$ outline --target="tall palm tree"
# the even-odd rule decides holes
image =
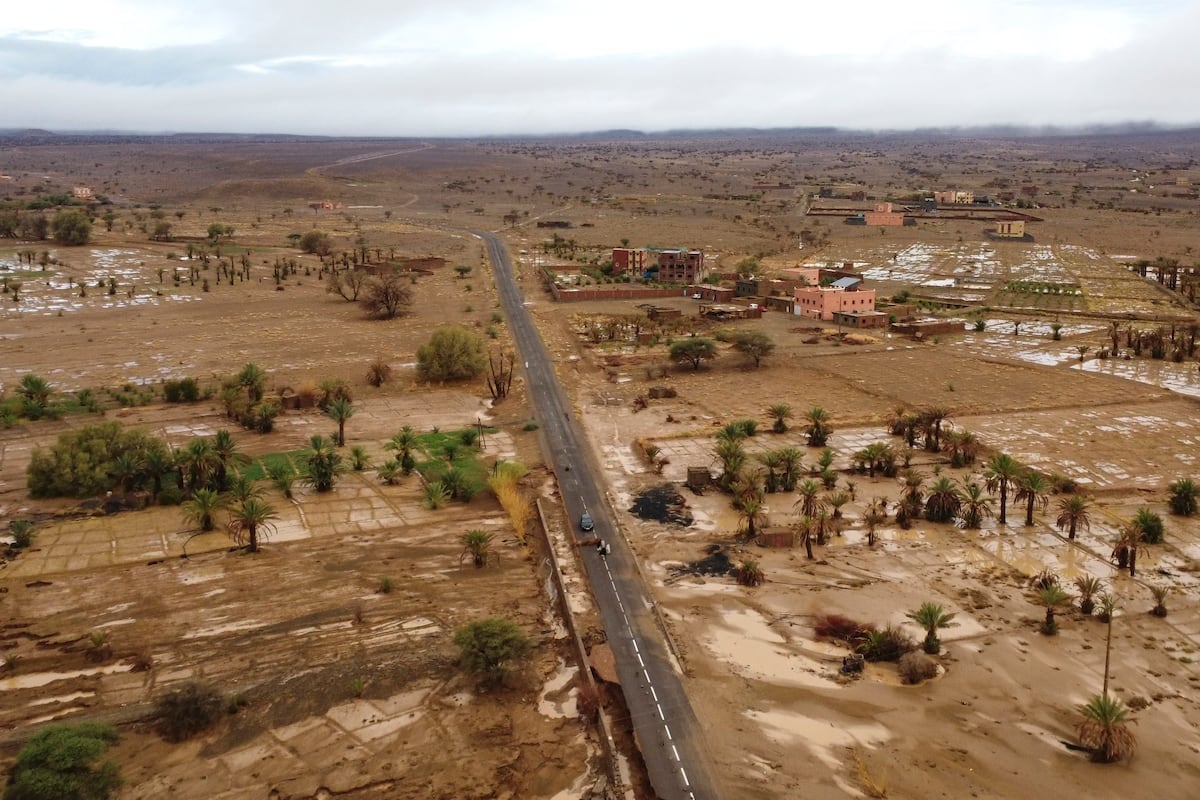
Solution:
[[[215,527],[215,514],[225,506],[224,500],[217,491],[207,488],[200,488],[194,492],[193,496],[182,504],[182,511],[186,520],[195,524],[204,532],[212,531]]]
[[[156,499],[162,490],[162,480],[165,475],[172,470],[174,463],[173,457],[160,440],[156,440],[157,446],[147,448],[143,456],[145,472],[151,483],[151,488]]]
[[[942,434],[942,427],[949,415],[949,410],[940,406],[932,406],[921,413],[921,418],[925,433],[925,449],[932,452],[937,452],[941,450]]]
[[[1184,516],[1191,516],[1197,512],[1197,499],[1200,495],[1200,488],[1191,478],[1181,478],[1169,484],[1170,497],[1169,502],[1171,513]]]
[[[1136,738],[1128,726],[1128,710],[1120,700],[1103,694],[1094,696],[1081,708],[1084,718],[1079,724],[1077,730],[1081,744],[1092,749],[1092,760],[1101,763],[1110,763],[1130,758],[1136,750]]]
[[[121,491],[126,494],[132,491],[138,480],[146,473],[146,462],[144,456],[136,450],[127,450],[117,454],[111,463],[109,473],[117,483]]]
[[[875,543],[876,527],[886,521],[887,517],[886,513],[887,501],[885,498],[875,497],[868,505],[865,511],[863,519],[867,526],[868,530],[868,545],[872,547]]]
[[[940,604],[925,602],[917,610],[908,612],[906,616],[925,629],[926,635],[923,644],[923,649],[927,654],[934,655],[940,651],[941,645],[940,640],[937,635],[937,630],[958,624],[953,621],[955,614],[945,612]]]
[[[779,450],[769,450],[758,454],[754,457],[766,468],[764,486],[766,493],[774,493],[780,490],[780,470],[783,464],[783,458]]]
[[[926,518],[935,522],[949,522],[957,517],[962,504],[962,499],[957,488],[954,483],[948,476],[943,475],[936,478],[930,486],[925,505]]]
[[[993,515],[992,499],[984,494],[985,490],[983,486],[968,478],[962,482],[961,505],[958,520],[962,527],[968,529],[979,529],[984,519]]]
[[[259,366],[252,362],[248,362],[237,375],[235,379],[238,385],[246,389],[248,404],[253,405],[262,401],[267,373]]]
[[[273,520],[278,519],[278,514],[270,504],[258,497],[249,497],[230,510],[229,531],[234,540],[240,544],[245,540],[248,552],[258,552],[259,532],[273,527]]]
[[[739,530],[744,526],[746,530],[746,536],[748,540],[754,540],[757,536],[759,527],[765,520],[765,510],[763,502],[756,497],[751,496],[742,498],[739,508]]]
[[[744,466],[747,458],[741,439],[719,438],[716,450],[716,457],[721,462],[722,474],[718,480],[722,487],[728,490],[739,477]]]
[[[339,398],[332,401],[325,409],[325,413],[338,424],[336,445],[342,448],[345,444],[344,428],[347,420],[352,417],[355,411],[350,400],[343,398]]]
[[[1090,503],[1087,497],[1077,494],[1070,494],[1059,499],[1058,506],[1059,513],[1055,523],[1059,529],[1068,529],[1068,540],[1075,540],[1077,528],[1081,526],[1086,530],[1090,530]]]
[[[214,449],[212,440],[205,437],[197,437],[188,441],[178,452],[176,458],[186,478],[187,488],[193,491],[203,488],[220,489],[215,484],[214,477],[217,471],[219,459]]]
[[[790,405],[785,403],[772,404],[768,409],[768,413],[773,420],[772,430],[776,433],[784,433],[789,429],[786,420],[792,417],[792,410]]]
[[[906,469],[904,476],[904,484],[896,512],[896,522],[903,528],[908,529],[911,525],[911,520],[919,518],[924,506],[924,475],[915,469]]]
[[[985,469],[984,476],[988,492],[998,492],[1000,501],[999,508],[999,524],[1006,524],[1006,514],[1009,486],[1016,482],[1024,471],[1024,467],[1013,457],[1005,453],[997,453],[992,456]]]
[[[829,416],[825,409],[819,406],[814,406],[806,414],[808,424],[805,429],[808,446],[813,447],[824,447],[833,429],[829,422]]]
[[[800,508],[799,514],[803,517],[807,517],[811,518],[815,516],[817,511],[819,495],[821,491],[821,485],[812,479],[808,479],[799,484],[796,490],[800,496],[794,505]]]
[[[222,491],[228,488],[228,475],[230,470],[238,469],[249,463],[249,458],[240,451],[237,441],[227,429],[219,429],[212,438],[212,450],[218,460],[215,466],[214,479],[216,487]]]
[[[1027,469],[1020,477],[1017,482],[1017,490],[1015,502],[1026,502],[1026,513],[1025,526],[1032,526],[1034,522],[1035,507],[1040,506],[1043,510],[1047,506],[1049,495],[1052,489],[1050,482],[1041,472],[1033,469]]]

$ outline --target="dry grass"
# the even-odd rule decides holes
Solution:
[[[855,748],[853,753],[856,775],[859,783],[866,795],[871,798],[886,798],[888,794],[888,785],[886,775],[876,776],[872,775],[859,749]]]

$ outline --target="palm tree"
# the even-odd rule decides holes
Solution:
[[[150,480],[154,497],[157,498],[162,489],[162,477],[172,470],[174,461],[168,450],[159,441],[156,446],[147,448],[143,458],[145,473]]]
[[[249,361],[235,377],[236,383],[247,391],[248,404],[252,406],[260,402],[263,397],[266,378],[266,372],[256,364]]]
[[[1191,516],[1197,512],[1197,499],[1200,494],[1200,488],[1191,478],[1181,478],[1169,484],[1170,497],[1169,502],[1171,513],[1184,516]]]
[[[896,436],[900,436],[904,434],[907,419],[910,417],[911,413],[905,406],[899,405],[890,413],[886,423],[889,433]]]
[[[248,552],[254,553],[258,551],[259,532],[274,527],[272,521],[278,518],[278,514],[270,504],[257,497],[249,497],[231,510],[228,528],[232,537],[240,546],[245,540]]]
[[[133,450],[127,450],[120,453],[112,460],[109,472],[112,477],[117,483],[121,491],[126,494],[132,491],[137,481],[146,471],[146,462],[141,453]]]
[[[404,475],[410,475],[416,463],[412,452],[419,446],[419,440],[411,426],[406,425],[384,445],[385,449],[397,451],[399,467]]]
[[[925,629],[926,635],[923,644],[924,653],[935,655],[940,652],[941,644],[937,634],[938,629],[949,627],[958,624],[953,622],[955,613],[945,613],[941,605],[930,602],[924,602],[917,610],[908,612],[906,616]]]
[[[1170,587],[1165,585],[1151,585],[1150,589],[1155,600],[1155,604],[1150,613],[1158,617],[1166,617],[1168,613],[1165,603],[1166,598],[1170,592]]]
[[[912,519],[919,518],[924,505],[924,493],[923,484],[925,476],[916,469],[907,469],[904,475],[904,487],[896,511],[896,523],[906,530],[910,527]]]
[[[214,480],[219,464],[219,458],[214,449],[212,440],[205,437],[197,437],[188,441],[178,453],[177,461],[186,477],[187,487],[193,491],[203,488],[219,489]]]
[[[959,524],[969,530],[978,529],[984,520],[992,515],[991,506],[991,499],[984,494],[984,488],[970,479],[965,479],[962,483],[962,504],[959,514]]]
[[[772,404],[768,409],[768,413],[773,420],[772,431],[779,434],[785,433],[788,429],[786,420],[792,417],[792,411],[791,406],[785,403]]]
[[[226,504],[217,491],[207,488],[200,488],[194,492],[193,496],[183,504],[182,509],[185,519],[195,524],[204,532],[212,531],[215,527],[215,515]]]
[[[815,527],[813,521],[810,517],[802,517],[797,526],[796,531],[801,541],[805,548],[807,559],[812,560],[815,558],[813,550],[813,541],[815,534]]]
[[[756,454],[755,458],[766,467],[764,486],[766,493],[774,493],[780,490],[780,469],[783,463],[783,459],[780,451],[773,451],[769,450],[762,453]]]
[[[226,493],[228,501],[233,504],[239,504],[248,499],[262,497],[263,491],[256,480],[242,472],[238,471],[232,473],[227,482],[228,488]]]
[[[1001,525],[1006,524],[1006,512],[1009,486],[1019,479],[1024,469],[1017,460],[1004,453],[995,453],[985,468],[984,478],[988,491],[999,493],[1000,502],[999,521]]]
[[[464,533],[462,539],[464,548],[460,558],[460,564],[470,554],[474,565],[477,569],[486,566],[490,557],[490,547],[495,535],[478,529],[474,529]]]
[[[807,437],[807,442],[810,447],[824,447],[833,429],[829,422],[829,415],[822,407],[816,406],[807,411],[806,417],[808,424],[805,429]]]
[[[719,482],[726,490],[730,489],[740,475],[746,461],[747,456],[741,442],[740,438],[719,438],[716,450],[716,457],[721,462],[722,472]]]
[[[951,429],[944,434],[943,447],[950,456],[951,467],[962,467],[974,462],[979,450],[980,444],[975,434],[967,430]]]
[[[1075,586],[1080,594],[1080,612],[1086,616],[1090,616],[1093,612],[1095,607],[1094,597],[1100,594],[1103,587],[1103,582],[1094,576],[1085,574],[1078,576],[1075,580]]]
[[[293,484],[296,478],[296,471],[289,458],[285,460],[273,461],[268,462],[266,470],[268,478],[285,499],[293,499]]]
[[[745,525],[747,539],[752,540],[757,537],[758,526],[765,522],[765,512],[764,505],[761,500],[753,496],[742,497],[739,507],[739,530]]]
[[[1018,478],[1015,502],[1025,501],[1026,505],[1026,516],[1025,525],[1031,527],[1034,523],[1035,506],[1046,507],[1048,503],[1048,497],[1052,488],[1047,478],[1039,471],[1032,469],[1028,469]]]
[[[809,479],[803,482],[796,488],[800,496],[794,505],[800,507],[800,515],[803,517],[814,517],[816,513],[818,505],[818,497],[821,491],[821,486],[816,481]]]
[[[1037,602],[1046,608],[1046,615],[1040,631],[1046,635],[1056,635],[1059,630],[1055,618],[1055,609],[1070,602],[1070,596],[1056,582],[1054,584],[1043,586],[1037,593]]]
[[[736,570],[736,578],[738,583],[745,586],[754,587],[761,585],[765,580],[765,574],[757,562],[753,560],[745,560]]]
[[[833,519],[838,519],[842,518],[842,507],[850,502],[851,498],[849,492],[842,490],[837,490],[830,493],[827,497],[825,501],[828,506],[831,510]]]
[[[925,432],[925,449],[932,452],[937,452],[941,450],[942,427],[950,412],[946,408],[939,406],[933,406],[920,414]]]
[[[313,435],[310,440],[310,447],[305,456],[305,465],[304,474],[305,480],[316,492],[326,492],[331,490],[337,478],[344,470],[341,456],[330,442],[320,435]]]
[[[930,487],[925,506],[926,518],[931,521],[944,523],[949,522],[957,517],[962,505],[962,499],[958,490],[953,481],[948,477],[943,475],[936,478]]]
[[[875,536],[877,526],[885,522],[887,517],[886,513],[887,503],[886,498],[876,497],[868,504],[863,518],[868,528],[868,545],[872,547],[875,543]]]
[[[350,456],[353,471],[361,471],[365,469],[370,465],[371,459],[366,447],[361,445],[351,447]]]
[[[781,459],[780,490],[787,492],[794,491],[800,476],[804,470],[802,453],[794,447],[785,447],[777,451]]]
[[[45,407],[53,390],[52,385],[43,378],[35,374],[30,373],[23,376],[17,386],[16,391],[25,403],[34,404],[39,407]]]
[[[1085,529],[1090,530],[1089,499],[1082,495],[1073,494],[1062,497],[1058,503],[1059,514],[1056,521],[1056,525],[1060,530],[1067,527],[1069,540],[1075,540],[1077,528],[1081,526]]]
[[[230,432],[224,428],[214,434],[212,441],[212,450],[216,457],[214,480],[216,487],[221,490],[225,490],[228,485],[227,477],[229,470],[240,468],[249,462],[249,458],[244,454],[240,452],[238,444]]]
[[[347,420],[352,417],[355,411],[350,400],[343,398],[339,398],[332,401],[325,409],[325,413],[338,424],[337,433],[336,445],[342,448],[345,444],[344,428]]]
[[[1077,731],[1081,744],[1092,749],[1092,760],[1099,763],[1110,763],[1130,758],[1136,749],[1136,738],[1127,726],[1128,710],[1120,700],[1103,694],[1094,696],[1081,710],[1085,718],[1078,725]]]

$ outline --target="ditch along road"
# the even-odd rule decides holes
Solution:
[[[703,731],[694,714],[656,618],[633,553],[617,530],[603,487],[602,473],[591,458],[591,449],[575,421],[554,369],[554,365],[529,313],[504,244],[495,233],[475,231],[487,244],[507,322],[524,366],[528,395],[544,438],[545,456],[558,478],[559,488],[576,539],[601,537],[612,549],[605,557],[590,546],[579,548],[609,643],[615,655],[618,676],[652,786],[660,800],[713,800],[718,797],[709,769]],[[594,520],[595,532],[580,532],[579,522],[585,510]]]

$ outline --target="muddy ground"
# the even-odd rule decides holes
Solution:
[[[1200,633],[1194,560],[1200,557],[1200,526],[1168,516],[1166,545],[1149,550],[1137,579],[1119,576],[1107,560],[1116,530],[1143,503],[1163,512],[1165,484],[1194,468],[1196,364],[1078,358],[1073,346],[1101,347],[1108,314],[1187,319],[1192,312],[1124,269],[1129,258],[1190,257],[1197,247],[1193,206],[1162,191],[1177,179],[1197,181],[1188,138],[1009,143],[866,139],[862,140],[608,144],[492,143],[171,146],[147,160],[118,145],[17,147],[7,153],[8,195],[88,183],[117,202],[118,222],[86,249],[48,248],[58,261],[45,270],[14,265],[19,244],[0,247],[0,265],[24,280],[22,303],[0,307],[0,384],[7,390],[29,370],[68,390],[132,387],[190,374],[212,384],[253,359],[269,370],[272,390],[338,376],[353,383],[357,408],[346,435],[376,455],[400,425],[445,429],[485,420],[501,429],[488,454],[531,463],[530,492],[544,497],[576,611],[593,627],[554,505],[554,478],[538,470],[537,438],[519,393],[493,410],[482,387],[427,387],[414,381],[415,348],[444,320],[505,334],[477,241],[454,227],[507,228],[528,300],[608,476],[614,508],[654,584],[728,797],[859,797],[886,780],[888,797],[1012,797],[1039,791],[1187,798],[1197,780],[1196,662]],[[542,558],[522,545],[492,501],[426,512],[414,483],[382,487],[370,472],[348,476],[331,496],[282,501],[278,531],[259,557],[235,554],[219,534],[190,540],[176,509],[45,524],[36,544],[2,571],[3,647],[22,656],[1,680],[6,759],[36,723],[96,717],[122,723],[123,797],[585,797],[601,772],[591,732],[576,720],[570,658],[546,596]],[[844,531],[807,562],[803,553],[734,545],[738,521],[723,494],[682,492],[692,525],[648,523],[627,512],[640,492],[670,482],[680,489],[687,466],[712,466],[712,434],[722,423],[751,416],[768,429],[767,406],[779,402],[831,411],[838,469],[855,449],[886,437],[880,422],[898,405],[944,405],[987,446],[1075,478],[1098,499],[1091,526],[1072,546],[1043,511],[1035,524],[968,532],[921,522],[908,532],[884,525],[878,546],[866,546],[862,507],[874,496],[895,497],[897,483],[860,477]],[[758,370],[727,350],[699,372],[673,368],[650,382],[645,367],[661,367],[666,347],[593,346],[581,332],[589,319],[636,310],[620,302],[556,306],[538,286],[538,262],[595,259],[626,237],[636,244],[703,245],[718,270],[758,254],[770,265],[856,262],[881,290],[984,296],[986,327],[919,343],[885,334],[853,347],[778,313],[734,326],[767,330],[779,346]],[[1036,185],[1044,219],[1032,244],[989,245],[971,225],[934,223],[882,232],[804,216],[806,194],[823,184],[909,187],[916,184]],[[1027,579],[1042,568],[1105,578],[1122,603],[1114,628],[1112,689],[1135,706],[1140,749],[1133,763],[1099,768],[1069,749],[1079,704],[1101,686],[1104,625],[1064,612],[1058,638],[1040,637]],[[391,323],[372,322],[317,281],[286,237],[316,227],[331,232],[340,249],[354,244],[449,260],[448,268],[415,284],[415,312]],[[836,679],[844,649],[813,639],[813,615],[836,611],[882,626],[929,599],[945,604],[961,624],[943,632],[942,676],[918,687],[901,686],[893,667],[871,665],[860,681]],[[529,669],[506,693],[484,693],[451,665],[453,628],[488,613],[515,617],[541,644]],[[246,704],[192,744],[166,745],[141,721],[157,693],[198,677]],[[65,502],[31,503],[21,478],[30,453],[82,417],[0,431],[0,520],[62,511]],[[203,287],[169,277],[212,221],[237,228],[224,252],[251,258],[251,281]],[[213,405],[117,407],[106,415],[182,441],[227,425]],[[768,582],[751,591],[723,577],[680,573],[717,542],[763,565]],[[284,415],[274,435],[238,434],[252,455],[294,449],[333,424],[312,412]],[[500,564],[478,571],[460,566],[457,535],[475,526],[498,532]],[[1084,286],[1085,304],[1012,296],[1007,281],[1064,278]],[[574,256],[545,254],[544,219],[567,219]],[[377,355],[394,367],[396,380],[375,391],[362,377]],[[160,204],[177,241],[148,242],[152,204]],[[1167,619],[1148,615],[1152,583],[1172,586]],[[114,653],[101,663],[86,656],[89,634],[107,630]],[[634,398],[665,382],[679,393],[634,413]],[[755,436],[750,449],[804,444],[795,432]],[[768,497],[771,522],[792,521],[794,497]],[[669,461],[657,475],[640,456],[645,442],[660,446]],[[271,262],[298,258],[299,272],[275,287]],[[927,473],[945,465],[921,452],[913,462]],[[917,179],[896,164],[937,165]],[[112,276],[121,287],[113,296],[94,283]],[[1062,342],[1049,339],[1053,322],[1066,323]],[[1125,192],[1132,169],[1145,192]],[[669,299],[691,317],[695,302]]]

